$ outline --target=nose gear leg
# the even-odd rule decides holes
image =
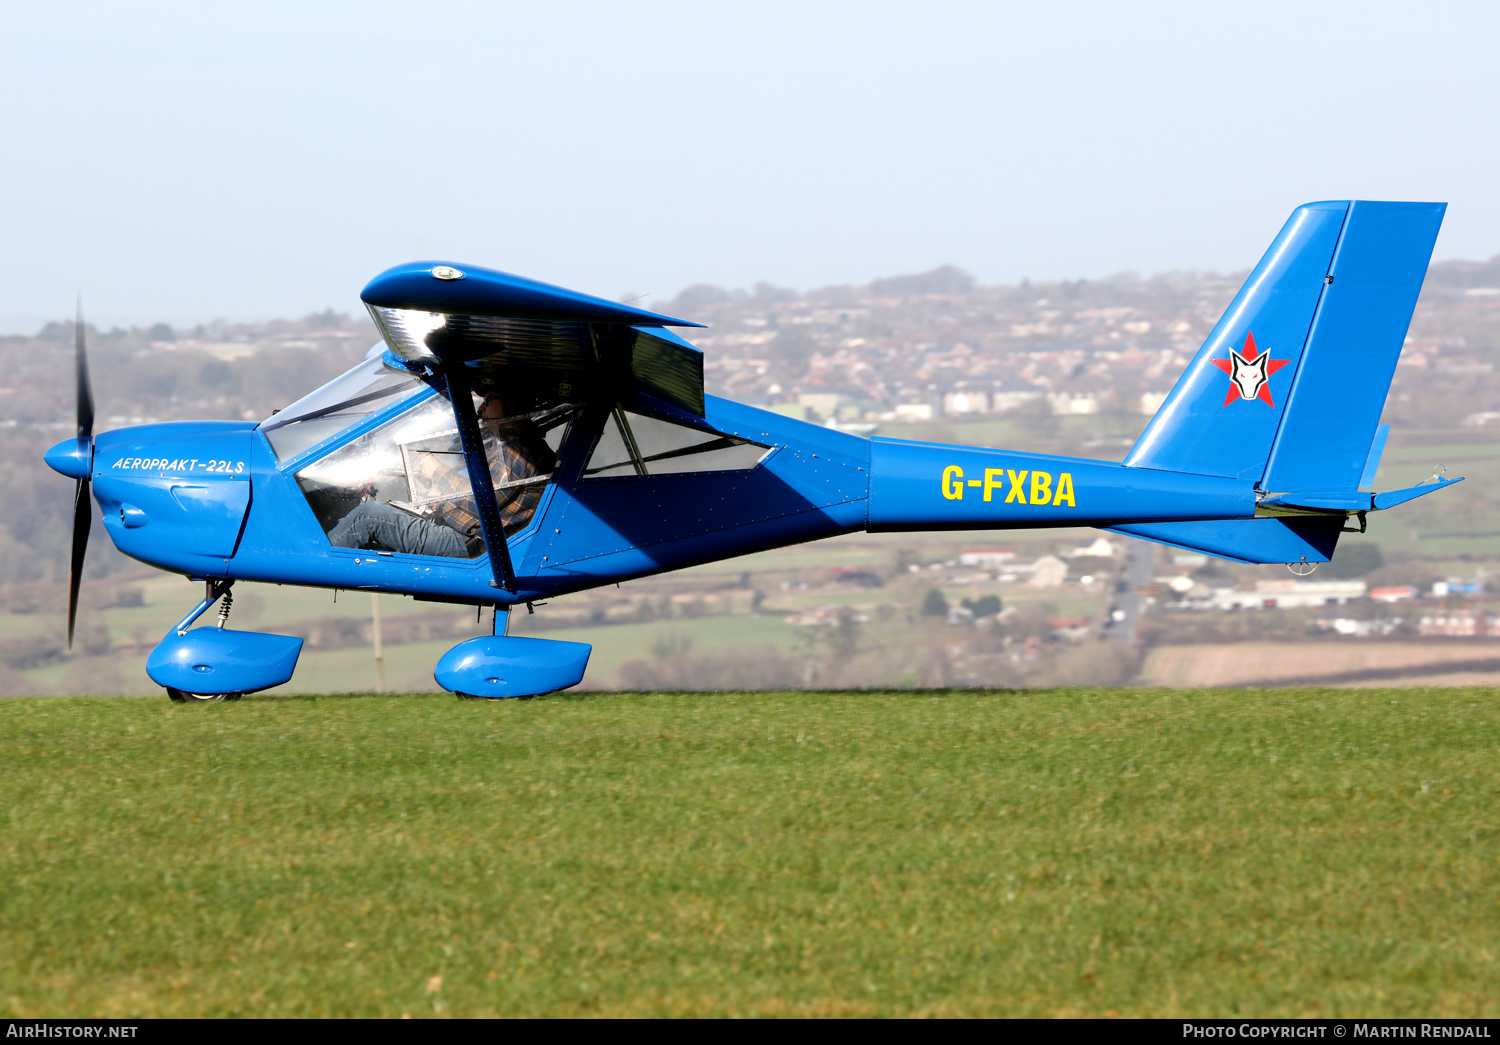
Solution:
[[[233,578],[219,581],[210,580],[205,582],[206,590],[205,596],[194,609],[175,626],[169,634],[174,633],[179,636],[185,635],[189,626],[222,597],[228,602],[230,589],[234,583]],[[227,605],[220,613],[220,629],[229,616]]]

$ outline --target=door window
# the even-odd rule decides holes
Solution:
[[[612,413],[584,471],[585,477],[637,476],[749,470],[755,468],[771,449],[754,442],[665,421],[616,408]]]

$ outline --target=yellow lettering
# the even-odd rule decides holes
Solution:
[[[1061,473],[1058,479],[1057,489],[1053,499],[1053,504],[1059,506],[1065,503],[1070,507],[1076,507],[1073,482],[1071,473]]]
[[[1010,487],[1004,503],[1010,503],[1014,502],[1024,504],[1026,503],[1025,483],[1028,473],[1024,470],[1018,473],[1016,471],[1006,469]]]
[[[953,464],[944,469],[942,476],[943,487],[942,491],[944,499],[955,500],[961,500],[964,494],[963,473],[962,468]]]
[[[967,486],[977,488],[982,486],[981,480],[977,479],[967,479]]]
[[[1030,504],[1035,505],[1045,505],[1051,502],[1052,493],[1051,488],[1052,478],[1049,472],[1033,471],[1031,479],[1031,487]]]
[[[988,468],[984,470],[983,491],[983,499],[986,503],[992,500],[992,491],[1002,488],[1002,481],[1003,469],[994,469]]]

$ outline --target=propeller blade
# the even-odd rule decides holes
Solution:
[[[77,480],[73,522],[70,573],[68,619],[68,647],[72,647],[78,605],[82,571],[91,526],[90,481],[85,477]]]
[[[68,620],[68,645],[71,649],[74,635],[83,565],[91,526],[90,481],[86,475],[77,480],[74,506],[70,568]],[[81,451],[86,451],[90,460],[92,455],[92,431],[94,423],[94,405],[86,353],[85,337],[80,298],[75,321],[75,354],[77,437]]]
[[[91,438],[94,421],[94,405],[86,353],[84,326],[82,318],[80,301],[75,322],[75,347],[77,435],[80,441]]]

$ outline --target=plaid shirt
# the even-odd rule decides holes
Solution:
[[[550,473],[556,466],[555,456],[534,424],[529,419],[500,424],[504,434],[503,441],[488,424],[483,429],[483,440],[504,534],[508,537],[526,527],[540,500],[545,484],[541,481],[518,486],[523,481]],[[471,538],[481,536],[480,523],[466,468],[444,469],[432,477],[432,496],[445,498],[435,505],[432,518]]]

